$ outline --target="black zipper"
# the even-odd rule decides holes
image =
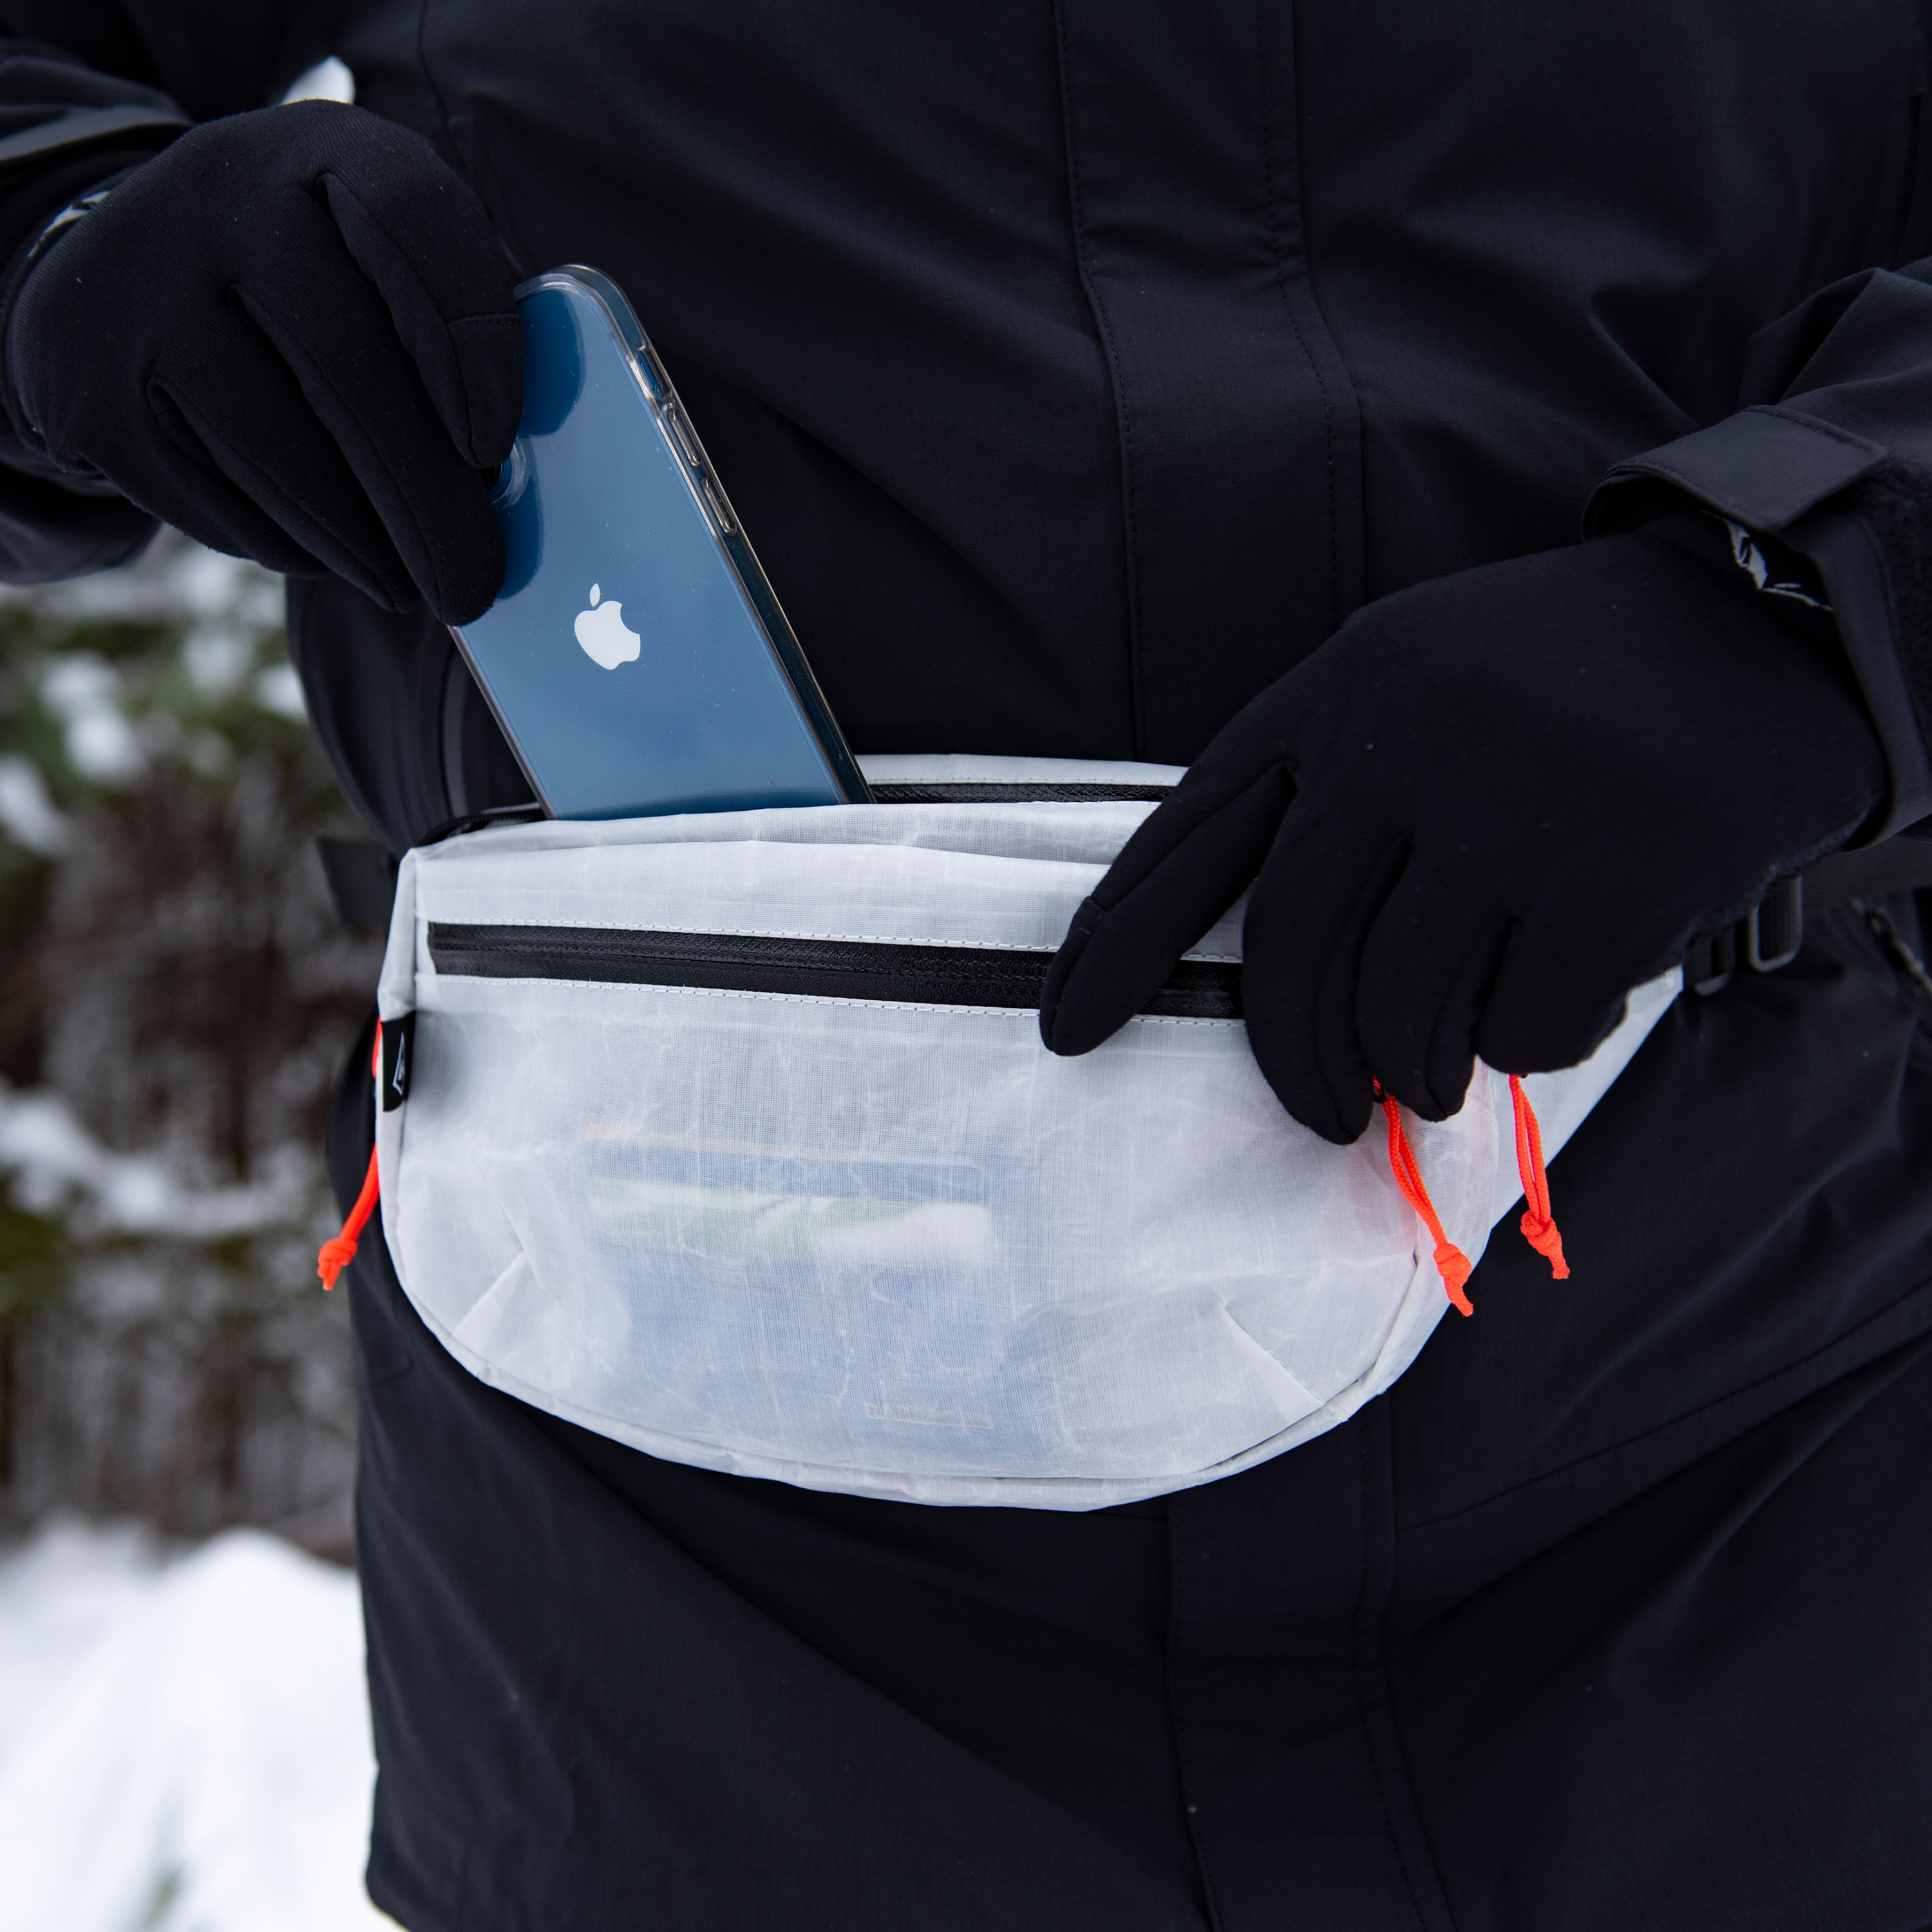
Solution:
[[[430,955],[438,974],[466,977],[551,979],[588,982],[662,986],[904,1004],[1037,1010],[1053,952],[1042,950],[568,926],[432,923],[428,928]],[[1242,1017],[1239,964],[1182,960],[1142,1010],[1156,1017],[1226,1020]]]

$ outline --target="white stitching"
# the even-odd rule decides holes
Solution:
[[[490,976],[486,981],[470,975],[451,974],[446,976],[471,984],[538,985],[625,994],[671,994],[880,1011],[897,1010],[1037,1019],[1038,1009],[1032,1007],[986,1007],[927,1002],[786,994],[749,990],[621,981],[562,979],[545,976]],[[1171,1026],[1231,1026],[1244,1024],[1241,1020],[1138,1014],[1130,1020]],[[422,1010],[422,982],[434,982],[446,976],[418,974],[418,1010]]]

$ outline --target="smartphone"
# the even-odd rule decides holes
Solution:
[[[524,404],[518,439],[494,483],[490,499],[505,538],[508,567],[496,601],[482,616],[453,634],[545,812],[554,818],[602,818],[868,801],[870,795],[781,608],[664,371],[622,292],[598,272],[574,265],[538,276],[516,290],[523,334]]]

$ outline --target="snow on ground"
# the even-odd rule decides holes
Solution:
[[[392,1924],[369,1905],[361,1885],[374,1777],[355,1578],[256,1531],[230,1531],[188,1553],[166,1553],[136,1531],[66,1525],[47,1528],[0,1564],[0,1932],[371,1932]]]

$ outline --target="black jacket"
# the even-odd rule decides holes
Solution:
[[[1931,1605],[1932,1010],[1847,907],[1786,972],[1676,1006],[1569,1149],[1556,1179],[1576,1282],[1559,1291],[1521,1243],[1494,1243],[1479,1272],[1482,1320],[1445,1326],[1396,1388],[1313,1444],[1244,1476],[1118,1512],[939,1510],[806,1492],[652,1461],[484,1388],[435,1346],[372,1240],[351,1270],[363,1408],[358,1526],[379,1758],[371,1891],[421,1932],[535,1926],[1273,1931],[1299,1925],[1524,1932],[1932,1922],[1927,1609]],[[1685,490],[1816,557],[1892,760],[1893,827],[1932,814],[1932,185],[1919,0],[0,0],[0,22],[58,47],[0,53],[0,258],[69,196],[199,118],[262,104],[332,47],[368,106],[424,132],[477,188],[519,272],[586,260],[616,278],[658,340],[855,746],[1182,760],[1364,601],[1442,573],[1556,545]],[[521,784],[444,637],[326,580],[293,587],[291,628],[311,709],[349,794],[395,848]],[[142,540],[137,512],[0,468],[0,549],[16,578],[98,566]],[[331,1135],[337,1186],[352,1195],[370,1150],[368,1076],[352,1068]],[[1894,904],[1898,944],[1924,944],[1910,900]]]
[[[859,0],[832,10],[682,0],[0,0],[0,22],[74,50],[94,71],[13,53],[0,70],[0,242],[18,238],[88,160],[50,142],[92,139],[95,172],[167,133],[116,132],[109,106],[205,116],[262,104],[326,48],[349,61],[362,104],[426,134],[478,190],[520,273],[579,259],[613,274],[664,348],[850,738],[862,749],[958,749],[1189,760],[1240,703],[1312,650],[1360,602],[1431,576],[1570,541],[1597,490],[1599,524],[1636,513],[1651,483],[1686,490],[1819,558],[1894,766],[1893,829],[1931,813],[1932,264],[1932,202],[1919,0],[1652,0],[1604,7],[1127,5],[1013,0],[919,10]],[[298,598],[298,654],[350,791],[398,845],[446,815],[442,641],[350,609],[334,590]],[[0,478],[16,577],[98,560],[52,536],[46,484]],[[484,786],[514,786],[513,766],[470,750]]]

